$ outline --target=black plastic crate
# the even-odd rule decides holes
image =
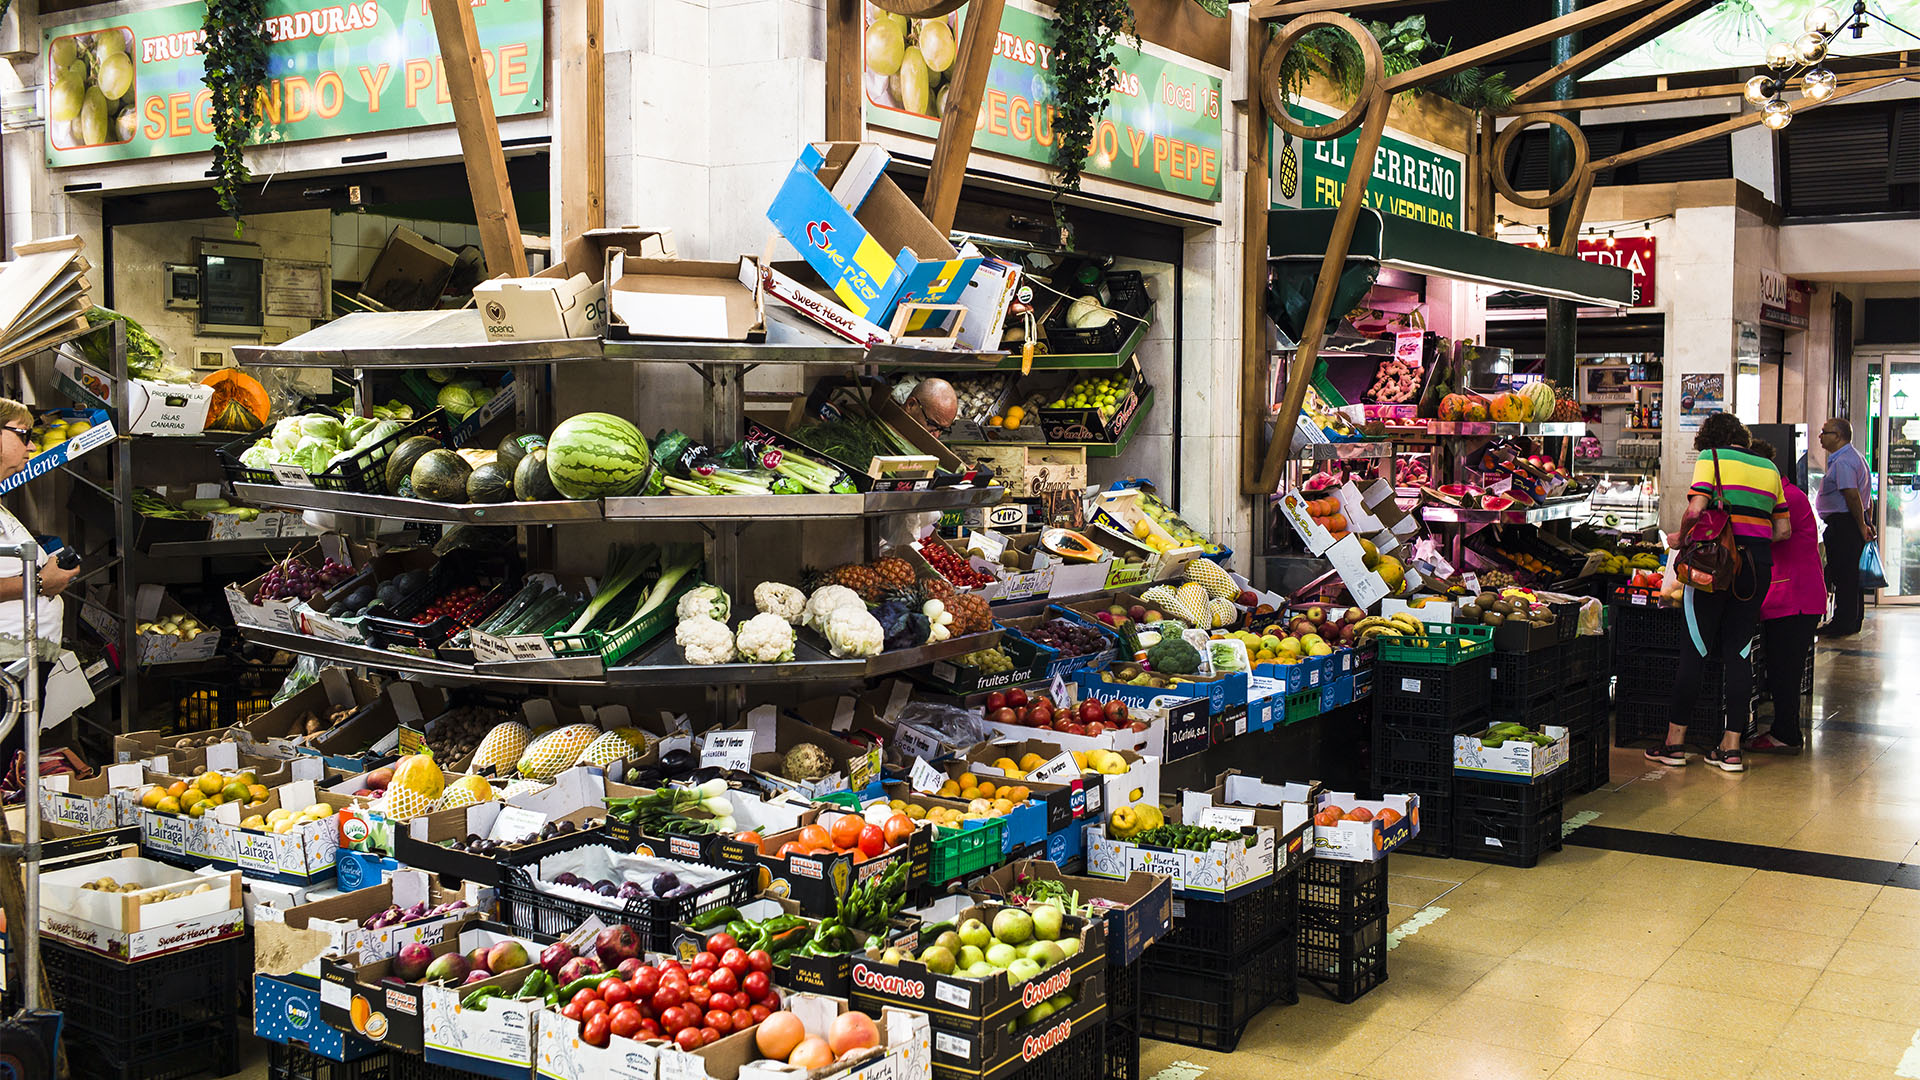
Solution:
[[[251,719],[266,709],[242,711],[243,703],[259,700],[269,701],[291,670],[291,665],[232,664],[219,678],[197,677],[177,677],[170,680],[170,696],[175,708],[172,732],[220,731]]]
[[[1004,1080],[1099,1080],[1105,1073],[1107,1062],[1105,1042],[1107,1025],[1101,1024],[1077,1028],[1066,1041],[1018,1071],[1009,1074]],[[935,1080],[947,1080],[960,1074],[935,1064],[932,1074]],[[468,1074],[460,1073],[461,1080],[467,1080]]]
[[[1292,941],[1283,937],[1240,957],[1236,965],[1226,969],[1205,955],[1169,949],[1165,944],[1152,945],[1142,957],[1141,1032],[1147,1038],[1225,1052],[1234,1051],[1250,1020],[1267,1007],[1285,999],[1292,979],[1288,957],[1296,949]]]
[[[1652,650],[1676,652],[1687,643],[1684,615],[1678,607],[1664,608],[1648,604],[1644,606],[1624,603],[1611,604],[1612,631],[1618,652],[1629,654],[1643,650]]]
[[[388,494],[385,479],[385,466],[392,451],[408,438],[424,435],[445,443],[449,431],[444,412],[437,409],[402,425],[397,431],[373,444],[357,449],[351,457],[309,477],[313,487],[328,490],[381,495]],[[264,431],[247,435],[216,448],[216,455],[229,485],[244,483],[278,485],[279,481],[271,470],[253,468],[242,463],[241,455],[268,433]]]
[[[1458,723],[1446,730],[1403,726],[1386,717],[1379,717],[1373,722],[1372,761],[1376,772],[1388,772],[1394,775],[1422,775],[1395,771],[1412,766],[1444,765],[1450,768],[1453,757],[1453,737],[1456,732],[1466,729],[1466,722]],[[1476,715],[1475,722],[1485,718]]]
[[[394,1059],[403,1055],[388,1051],[382,1051],[353,1062],[340,1062],[317,1055],[299,1045],[269,1043],[268,1080],[396,1080]]]
[[[1302,926],[1309,918],[1364,918],[1385,912],[1388,901],[1388,873],[1389,857],[1363,862],[1314,858],[1303,867],[1297,887],[1298,921]],[[1425,819],[1425,803],[1423,797],[1422,812],[1423,826]]]
[[[1588,680],[1599,674],[1604,666],[1606,638],[1594,635],[1578,636],[1565,645],[1566,655],[1566,676],[1569,682],[1575,682]]]
[[[1097,327],[1075,328],[1064,322],[1064,306],[1059,321],[1049,323],[1045,328],[1048,350],[1056,354],[1104,354],[1116,352],[1131,336],[1151,309],[1152,303],[1145,286],[1143,274],[1138,271],[1121,270],[1107,272],[1104,280],[1109,300],[1104,306],[1122,314]]]
[[[1456,842],[1455,858],[1525,868],[1532,868],[1547,851],[1560,850],[1563,815],[1562,804],[1555,802],[1530,813],[1460,808],[1455,817]]]
[[[1504,813],[1518,816],[1535,814],[1564,802],[1567,772],[1563,766],[1536,778],[1532,783],[1513,783],[1462,776],[1456,778],[1454,790],[1455,817],[1457,822],[1465,813]]]
[[[1491,652],[1453,665],[1380,662],[1376,667],[1373,682],[1376,720],[1383,718],[1405,727],[1418,726],[1451,730],[1455,721],[1487,707],[1491,699],[1490,673],[1492,656]]]
[[[1450,857],[1451,851],[1451,818],[1453,775],[1450,761],[1446,775],[1439,780],[1415,780],[1389,777],[1380,787],[1382,793],[1415,794],[1420,799],[1420,828],[1417,834],[1396,848],[1396,852],[1440,858]]]
[[[1313,984],[1338,1002],[1351,1003],[1387,979],[1387,914],[1383,907],[1378,915],[1367,919],[1349,921],[1325,919],[1303,912],[1297,943],[1298,978]]]
[[[1291,926],[1293,904],[1280,898],[1282,878],[1270,885],[1228,901],[1213,901],[1197,899],[1174,899],[1170,930],[1162,940],[1166,945],[1193,952],[1210,954],[1221,961],[1229,961],[1251,949],[1264,945]],[[1315,860],[1309,859],[1302,865],[1311,866]]]
[[[497,888],[502,920],[518,932],[560,937],[571,933],[590,916],[607,923],[622,922],[634,928],[652,949],[664,951],[670,947],[673,923],[683,923],[700,914],[721,907],[743,903],[753,895],[757,869],[749,867],[723,877],[688,897],[677,899],[650,896],[626,901],[623,906],[593,904],[550,895],[535,888],[537,864],[530,866],[502,865]],[[597,832],[583,832],[569,842],[569,837],[550,842],[543,850],[544,856],[592,844],[606,845],[606,837]]]
[[[1572,642],[1578,633],[1580,611],[1582,605],[1580,601],[1549,602],[1548,607],[1556,617],[1556,625],[1561,643]]]
[[[1563,712],[1561,697],[1550,690],[1538,697],[1530,699],[1504,699],[1497,693],[1488,712],[1491,723],[1511,722],[1532,726],[1548,723],[1562,723]]]
[[[1108,1020],[1103,1034],[1105,1067],[1103,1073],[1105,1080],[1140,1080],[1140,1041],[1141,1035],[1138,1016],[1134,1015],[1123,1022],[1116,1018]]]
[[[238,1071],[239,1002],[243,1000],[243,968],[250,969],[251,943],[243,936],[127,964],[42,935],[42,959],[54,1005],[64,1013],[63,1041],[75,1076],[111,1080],[166,1080],[203,1075],[226,1076]]]
[[[1511,701],[1536,699],[1557,693],[1563,685],[1566,675],[1566,645],[1556,644],[1545,648],[1522,652],[1495,650],[1489,670],[1489,677],[1493,685],[1493,704],[1496,709],[1503,698]]]
[[[396,1052],[390,1054],[392,1066],[390,1080],[478,1080],[482,1075],[443,1064],[428,1063],[419,1055]]]
[[[1664,742],[1672,712],[1670,701],[1634,699],[1623,695],[1616,703],[1614,742],[1620,746],[1636,746]],[[1725,729],[1724,710],[1720,705],[1717,696],[1709,703],[1703,690],[1703,702],[1687,723],[1686,745],[1707,748],[1718,745]],[[1757,722],[1750,710],[1745,737],[1757,732]]]

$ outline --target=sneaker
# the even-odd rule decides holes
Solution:
[[[1683,746],[1677,745],[1663,745],[1658,747],[1646,750],[1644,755],[1647,761],[1673,766],[1684,766],[1688,760]]]
[[[1731,773],[1743,772],[1745,767],[1740,749],[1726,750],[1716,748],[1707,752],[1703,757],[1707,764]]]
[[[1802,751],[1802,745],[1786,742],[1775,737],[1770,732],[1759,736],[1746,744],[1747,751],[1785,755],[1799,755]]]

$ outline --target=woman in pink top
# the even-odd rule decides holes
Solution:
[[[1783,489],[1793,530],[1790,539],[1774,543],[1770,585],[1762,609],[1761,630],[1765,653],[1765,674],[1773,704],[1772,730],[1747,743],[1751,751],[1790,754],[1800,754],[1804,741],[1801,719],[1801,679],[1819,620],[1825,615],[1827,596],[1818,545],[1815,516],[1806,493],[1783,479]],[[1778,457],[1773,447],[1756,438],[1749,447],[1752,453],[1771,459]],[[1790,463],[1779,463],[1782,477],[1794,476]]]

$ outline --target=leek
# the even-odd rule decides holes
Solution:
[[[661,573],[644,600],[628,619],[612,632],[617,633],[638,623],[650,613],[664,604],[682,579],[700,569],[703,559],[703,546],[697,543],[671,544],[661,556]]]
[[[607,563],[608,569],[603,584],[565,633],[576,634],[585,631],[605,608],[624,591],[639,581],[659,558],[659,550],[655,545],[646,544],[635,547],[617,542],[610,545]]]

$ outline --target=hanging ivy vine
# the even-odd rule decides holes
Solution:
[[[1129,0],[1063,0],[1055,6],[1054,49],[1046,72],[1054,97],[1052,157],[1061,190],[1078,190],[1082,169],[1112,87],[1112,70],[1117,58],[1114,44],[1124,37],[1137,49],[1140,42]]]
[[[245,147],[253,140],[259,123],[258,98],[268,79],[268,38],[261,25],[265,17],[265,0],[208,0],[202,47],[205,64],[205,85],[210,90],[215,144],[213,148],[214,189],[221,209],[234,218],[236,236],[241,228],[240,194],[251,175],[245,160]]]
[[[1282,61],[1280,77],[1285,93],[1292,98],[1312,78],[1320,75],[1341,88],[1350,98],[1360,92],[1366,66],[1358,45],[1344,31],[1331,27],[1319,27],[1304,33]],[[1451,43],[1438,43],[1428,38],[1425,15],[1413,15],[1393,23],[1363,21],[1382,50],[1385,75],[1391,77],[1451,52]],[[1490,73],[1473,66],[1406,93],[1411,97],[1427,91],[1473,110],[1498,110],[1513,103],[1513,91],[1504,72]]]

